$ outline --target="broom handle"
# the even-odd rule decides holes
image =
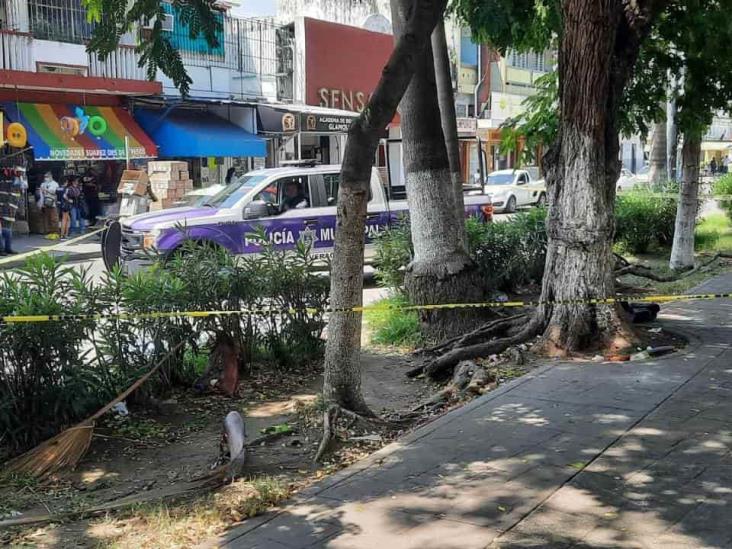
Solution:
[[[82,423],[93,422],[107,412],[117,404],[125,399],[138,388],[154,373],[159,369],[166,360],[185,343],[181,341],[160,359],[156,365],[152,369],[137,380],[133,384],[114,399]]]

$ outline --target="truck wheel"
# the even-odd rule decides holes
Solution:
[[[536,203],[536,207],[543,208],[547,206],[547,198],[545,193],[541,193]]]
[[[507,213],[514,213],[516,210],[516,199],[514,196],[510,196],[506,204],[505,211]]]

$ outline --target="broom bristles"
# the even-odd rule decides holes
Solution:
[[[134,383],[90,417],[78,424],[62,432],[25,453],[7,462],[6,466],[9,471],[19,473],[26,473],[36,477],[41,477],[57,471],[65,467],[74,468],[78,463],[90,445],[92,437],[95,420],[111,410],[113,406],[122,401],[138,388],[152,375],[156,372],[165,361],[184,345],[185,341],[181,341],[165,354],[150,371],[143,375]]]
[[[53,473],[65,467],[74,468],[83,456],[91,443],[94,425],[93,421],[88,420],[62,432],[25,453],[13,459],[7,463],[7,470],[11,472],[31,475],[35,477],[42,477]]]

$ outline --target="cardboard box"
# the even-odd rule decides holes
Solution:
[[[185,180],[189,179],[189,172],[186,168],[186,170],[180,170],[178,176],[180,181],[181,180]]]
[[[135,170],[125,170],[122,175],[117,191],[119,194],[130,195],[144,196],[147,192],[149,181],[147,174],[143,171]]]
[[[188,171],[188,163],[179,161],[152,161],[148,163],[148,174],[157,173],[168,173],[184,171]]]
[[[175,179],[171,177],[172,174],[165,172],[155,172],[148,175],[151,182],[153,181],[159,183],[164,183],[166,184]]]

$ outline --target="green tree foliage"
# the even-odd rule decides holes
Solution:
[[[147,76],[150,80],[154,80],[158,69],[170,78],[183,95],[188,94],[192,80],[186,71],[179,52],[171,42],[168,34],[161,28],[164,15],[163,3],[157,0],[83,0],[89,19],[96,24],[93,36],[87,47],[88,52],[96,53],[102,62],[115,50],[121,37],[142,22],[154,21],[153,27],[144,38],[139,40],[136,49],[140,56],[140,66],[146,68]],[[216,17],[217,12],[214,8],[214,2],[210,0],[174,0],[172,4],[177,20],[188,28],[192,39],[202,36],[212,48],[218,46],[217,34],[222,26]]]
[[[732,0],[672,0],[667,2],[648,38],[644,41],[632,79],[624,91],[619,116],[619,127],[622,134],[648,133],[649,125],[663,117],[662,103],[666,100],[669,89],[677,100],[677,122],[682,133],[702,133],[711,122],[716,111],[728,109],[732,95],[732,21],[729,16],[732,11]],[[474,34],[503,53],[509,47],[526,50],[543,50],[552,45],[552,39],[562,33],[559,2],[547,0],[512,2],[508,0],[456,0],[454,10],[471,28]],[[537,94],[525,99],[526,112],[506,123],[502,148],[516,150],[520,136],[526,139],[525,152],[530,153],[535,145],[553,143],[558,127],[558,75],[551,72],[537,81]],[[682,86],[671,88],[672,82],[683,82]]]

